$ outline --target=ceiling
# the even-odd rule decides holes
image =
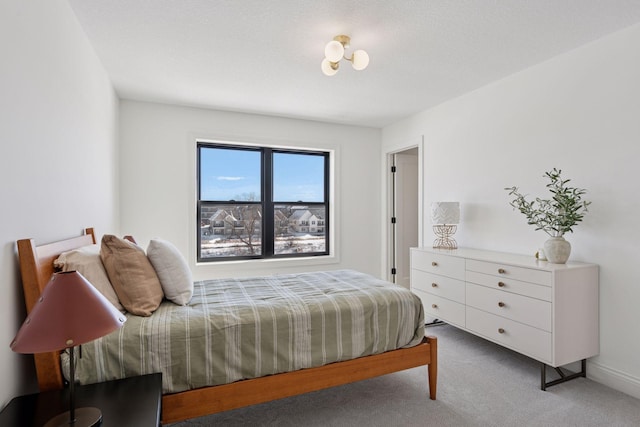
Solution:
[[[118,94],[122,98],[375,127],[383,127],[407,116],[434,106],[640,21],[640,0],[248,0],[68,0],[108,73]],[[320,70],[325,44],[341,33],[351,36],[351,50],[365,49],[370,57],[369,68],[356,72],[345,60],[336,76],[327,77]]]

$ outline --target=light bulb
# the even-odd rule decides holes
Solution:
[[[333,40],[326,45],[325,50],[325,58],[331,62],[337,62],[341,60],[344,54],[344,47],[339,41]]]
[[[368,66],[369,62],[369,57],[366,51],[362,50],[356,50],[352,56],[352,65],[354,69],[359,71],[364,69]]]
[[[338,65],[339,64],[335,63],[335,68],[333,67],[331,62],[327,59],[326,58],[322,61],[321,65],[321,69],[324,74],[328,76],[332,76],[336,74],[338,71]]]

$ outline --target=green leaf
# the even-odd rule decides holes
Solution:
[[[571,179],[561,179],[561,170],[554,168],[543,175],[551,181],[546,185],[552,195],[552,199],[542,199],[538,197],[531,201],[527,200],[526,196],[519,192],[519,188],[515,186],[503,188],[513,197],[509,204],[515,209],[519,210],[527,219],[528,224],[536,226],[536,230],[542,230],[551,236],[559,237],[568,232],[573,232],[573,227],[583,219],[584,213],[588,212],[588,207],[592,202],[582,200],[582,196],[586,194],[587,190],[574,187],[567,186]]]

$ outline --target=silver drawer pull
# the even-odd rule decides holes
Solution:
[[[436,304],[432,304],[432,308],[435,309],[439,308],[438,307],[438,305]]]
[[[498,287],[505,287],[505,283],[503,282],[498,282]]]
[[[501,301],[499,303],[498,301],[498,306],[501,307],[505,307],[505,303]]]
[[[433,283],[430,285],[434,288],[437,288],[438,286],[438,284],[437,283]]]
[[[498,331],[498,333],[503,334],[505,333],[505,330],[503,328],[499,328]]]
[[[438,263],[434,261],[430,264],[435,267],[438,266]]]
[[[505,269],[501,268],[499,268],[498,271],[499,274],[504,274],[506,273]]]

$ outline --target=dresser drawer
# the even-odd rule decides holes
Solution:
[[[464,281],[448,277],[425,272],[417,269],[412,269],[411,274],[411,288],[412,290],[416,289],[453,300],[461,303],[465,303],[465,285]]]
[[[552,303],[532,298],[493,289],[479,285],[468,283],[466,285],[466,305],[507,318],[540,329],[551,332],[552,316]]]
[[[465,280],[465,260],[462,258],[434,253],[415,250],[411,250],[411,268],[445,276],[461,280]]]
[[[552,360],[552,337],[551,333],[535,328],[467,306],[466,311],[467,329],[497,343],[529,356],[535,359],[549,364]]]
[[[465,323],[465,305],[428,293],[418,290],[413,291],[422,301],[425,312],[425,315],[430,316],[461,327],[464,327]]]
[[[513,279],[506,277],[499,277],[492,275],[470,271],[466,271],[466,281],[500,290],[530,297],[546,301],[552,301],[552,289],[551,287]]]
[[[534,283],[541,285],[550,286],[552,285],[552,274],[548,271],[539,270],[528,268],[512,266],[507,264],[503,264],[474,260],[466,260],[466,270],[497,276],[503,278],[507,278]]]

